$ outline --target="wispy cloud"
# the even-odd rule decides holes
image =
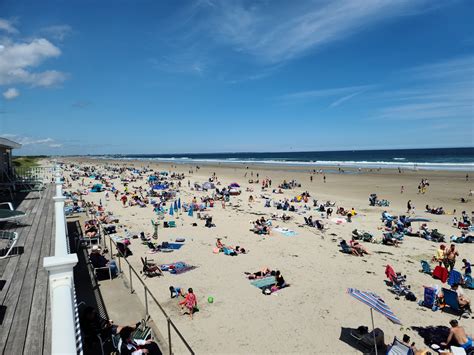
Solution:
[[[16,29],[11,21],[1,18],[0,19],[0,31],[4,31],[8,33],[9,34],[16,34],[20,32]]]
[[[330,98],[339,97],[328,106],[332,107],[336,107],[356,96],[374,87],[373,85],[363,85],[359,86],[353,86],[334,88],[322,89],[305,91],[287,94],[276,98],[283,103],[298,103],[326,98]]]
[[[374,118],[378,119],[403,120],[464,120],[472,124],[474,116],[474,83],[472,79],[474,74],[474,57],[458,57],[411,68],[397,73],[400,77],[397,84],[400,88],[393,90],[386,89],[373,95],[379,104],[379,108],[376,112]]]
[[[83,109],[88,107],[92,105],[92,102],[85,100],[77,100],[71,104],[72,107],[78,109]]]
[[[7,90],[2,93],[3,97],[7,100],[12,100],[18,97],[20,94],[19,90],[15,88],[8,88]]]
[[[11,139],[23,145],[24,146],[44,146],[52,148],[57,148],[62,147],[62,144],[57,142],[53,139],[48,137],[49,138],[42,138],[25,136],[17,134],[12,134],[6,133],[8,134],[2,134],[3,137]]]
[[[302,55],[311,50],[316,49],[331,42],[346,38],[378,22],[398,16],[415,14],[428,9],[429,3],[425,0],[401,0],[395,1],[361,0],[357,1],[349,0],[313,1],[303,0],[284,6],[279,6],[272,2],[218,1],[212,2],[212,6],[208,6],[206,16],[200,18],[208,24],[208,29],[214,36],[217,41],[231,46],[234,50],[251,54],[261,61],[267,63],[276,63],[286,61]]]
[[[40,33],[44,34],[46,36],[58,41],[62,41],[73,33],[72,27],[68,25],[55,25],[51,26],[45,27],[40,30]]]

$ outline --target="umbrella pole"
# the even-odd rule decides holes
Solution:
[[[372,330],[373,335],[375,351],[375,354],[378,355],[378,353],[376,341],[375,329],[373,315],[373,310],[374,309],[370,308],[371,316],[372,326],[373,332]]]

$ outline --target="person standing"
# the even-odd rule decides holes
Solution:
[[[410,213],[413,207],[411,203],[411,200],[408,200],[407,205],[407,213]]]

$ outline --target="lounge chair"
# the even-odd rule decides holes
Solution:
[[[0,209],[0,222],[6,222],[15,221],[20,218],[26,217],[26,213],[21,211],[15,210],[11,202],[0,203],[0,206],[4,205],[9,207],[7,208],[9,209],[1,208]]]
[[[142,272],[145,276],[146,277],[162,276],[163,274],[162,270],[151,260],[147,260],[147,258],[141,258],[142,264],[143,265]]]
[[[465,315],[469,316],[469,310],[464,307],[462,308],[459,303],[457,294],[455,291],[444,288],[442,289],[445,307],[441,310],[446,311],[446,308],[447,309],[458,315],[462,317],[467,316]]]
[[[463,279],[462,276],[462,274],[458,271],[453,269],[450,273],[449,271],[449,276],[447,281],[448,285],[452,286],[455,284],[461,284]]]
[[[341,242],[339,245],[341,249],[342,253],[350,254],[354,254],[353,253],[352,247],[351,247],[347,244]]]
[[[39,196],[39,200],[40,199],[42,198],[41,191],[42,193],[45,189],[45,186],[43,182],[36,181],[33,183],[26,183],[22,189],[18,191],[24,193],[37,192]]]
[[[428,262],[424,260],[421,260],[422,272],[428,274],[432,275],[432,271],[430,266]]]
[[[389,347],[388,352],[387,350],[387,355],[414,355],[414,351],[407,345],[401,342],[395,337],[393,343]]]
[[[3,249],[4,253],[1,254],[4,254],[0,256],[0,259],[3,259],[9,256],[13,248],[16,244],[18,239],[18,233],[9,231],[0,231],[0,239],[2,240],[6,240],[7,242],[7,247]]]

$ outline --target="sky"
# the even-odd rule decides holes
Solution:
[[[87,154],[247,152],[419,148],[428,147],[473,147],[474,140],[474,1],[450,0],[303,0],[295,1],[263,0],[186,0],[176,1],[132,0],[96,1],[52,0],[48,1],[0,0],[0,135],[24,144],[15,154]]]

